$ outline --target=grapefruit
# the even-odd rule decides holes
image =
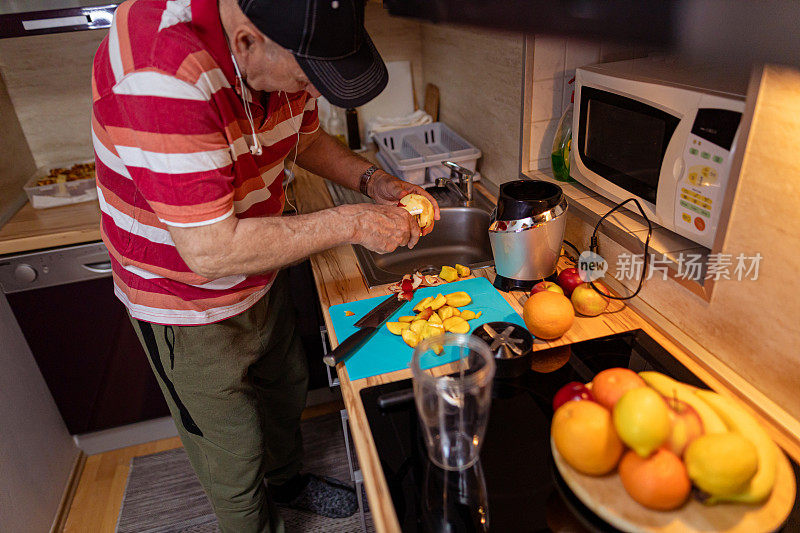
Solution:
[[[605,475],[614,469],[624,449],[623,445],[613,427],[610,412],[595,402],[573,400],[564,404],[555,411],[551,427],[551,434],[556,448],[567,463],[579,472],[589,475]]]
[[[534,336],[544,339],[556,339],[570,329],[574,320],[574,309],[571,302],[566,296],[550,291],[542,291],[531,296],[525,303],[523,309],[523,319],[528,329]]]
[[[625,489],[632,498],[643,506],[656,510],[665,511],[678,508],[687,500],[691,489],[691,483],[684,465],[680,459],[672,452],[662,448],[648,458],[643,458],[633,451],[628,451],[623,457],[619,465],[619,474]]]
[[[592,393],[596,401],[608,409],[612,409],[619,399],[627,392],[635,388],[646,386],[645,381],[635,372],[627,368],[611,368],[602,371],[596,375],[592,381]]]

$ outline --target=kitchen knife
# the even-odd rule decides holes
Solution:
[[[334,367],[353,353],[382,325],[384,321],[388,318],[400,307],[405,303],[405,300],[400,300],[396,294],[392,294],[385,300],[379,304],[354,324],[359,330],[351,335],[337,346],[332,352],[324,356],[323,361],[329,366]]]

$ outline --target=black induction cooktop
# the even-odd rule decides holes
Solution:
[[[386,408],[386,398],[397,398],[397,392],[411,389],[411,379],[363,389],[361,397],[399,522],[403,532],[466,532],[470,531],[529,532],[565,531],[576,532],[616,531],[582,504],[571,492],[555,469],[550,448],[550,421],[553,414],[551,400],[561,386],[572,381],[588,382],[602,369],[624,366],[635,371],[655,370],[696,386],[706,388],[705,384],[640,329],[569,345],[569,357],[559,369],[546,373],[530,371],[515,380],[495,380],[489,422],[479,461],[476,466],[462,473],[442,471],[428,460],[412,396],[405,395],[405,400]],[[790,516],[780,532],[800,532],[800,504],[797,500]],[[559,350],[561,360],[566,359],[563,347],[535,353],[535,358],[544,359]],[[795,475],[800,475],[797,464],[792,462]]]

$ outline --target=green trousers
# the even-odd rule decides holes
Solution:
[[[188,457],[211,502],[223,533],[247,533],[283,531],[283,524],[277,511],[269,498],[263,480],[279,485],[299,472],[302,459],[300,417],[305,405],[308,379],[306,358],[295,330],[294,310],[290,304],[286,275],[280,274],[265,298],[241,314],[218,323],[199,326],[164,326],[131,319],[145,350],[168,405]]]

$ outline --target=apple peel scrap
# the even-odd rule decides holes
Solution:
[[[391,285],[387,288],[397,295],[400,300],[412,301],[414,290],[421,287],[429,287],[439,285],[444,282],[436,276],[430,275],[423,275],[419,272],[404,275],[402,280]]]

